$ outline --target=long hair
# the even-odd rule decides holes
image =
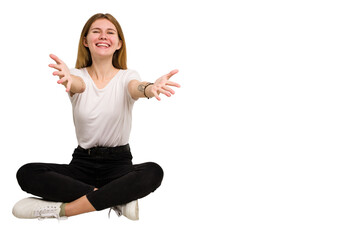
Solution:
[[[92,64],[92,60],[90,50],[86,47],[84,45],[83,41],[87,36],[92,23],[99,19],[106,19],[115,25],[118,35],[119,39],[122,41],[122,45],[120,49],[115,51],[113,55],[112,63],[115,68],[120,69],[127,69],[127,61],[126,46],[124,36],[120,25],[118,22],[111,14],[107,13],[105,14],[99,13],[94,15],[87,21],[82,30],[79,42],[77,59],[75,67],[78,69],[91,66]]]

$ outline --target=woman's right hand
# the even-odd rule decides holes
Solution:
[[[59,76],[59,80],[56,82],[59,84],[63,84],[66,88],[66,92],[69,92],[73,81],[71,76],[70,71],[66,64],[54,54],[50,54],[50,58],[54,60],[57,63],[55,64],[49,64],[49,67],[59,70],[54,72],[53,73],[54,76]]]

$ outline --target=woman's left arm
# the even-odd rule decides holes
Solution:
[[[170,79],[170,78],[177,73],[178,73],[178,70],[174,70],[169,73],[159,78],[152,84],[148,82],[141,82],[137,80],[131,80],[128,85],[128,89],[131,96],[134,100],[147,97],[148,98],[156,97],[156,99],[160,101],[161,100],[159,96],[160,94],[164,94],[168,97],[175,94],[175,92],[170,86],[179,88],[180,86],[179,84],[168,80]]]

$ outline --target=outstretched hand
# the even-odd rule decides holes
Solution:
[[[175,82],[169,81],[170,78],[177,73],[178,73],[178,70],[172,70],[171,72],[157,79],[153,85],[151,89],[151,91],[154,95],[157,100],[159,101],[161,100],[159,96],[159,94],[163,94],[167,96],[168,97],[175,94],[175,92],[172,88],[168,87],[171,86],[179,88],[180,86],[179,84]]]
[[[70,76],[70,71],[66,64],[54,54],[50,54],[50,58],[51,58],[57,63],[55,64],[49,64],[49,68],[50,67],[55,69],[59,71],[52,72],[54,76],[59,76],[60,79],[56,82],[59,84],[63,84],[66,88],[66,92],[69,92],[71,87],[72,81],[71,74]]]

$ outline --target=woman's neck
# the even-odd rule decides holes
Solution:
[[[118,71],[112,64],[112,59],[102,60],[98,59],[96,60],[92,59],[92,64],[89,68],[88,66],[88,71],[91,76],[94,80],[101,81],[107,81],[111,79]]]

